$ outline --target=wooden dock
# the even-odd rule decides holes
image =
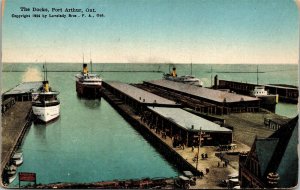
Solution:
[[[104,98],[152,145],[171,163],[180,171],[188,170],[197,176],[203,171],[204,175],[202,178],[198,177],[196,181],[196,185],[190,187],[191,189],[220,188],[221,187],[221,180],[227,179],[227,175],[238,172],[238,152],[244,152],[249,151],[253,142],[256,137],[268,137],[275,131],[264,123],[266,118],[284,120],[288,119],[277,115],[266,110],[255,113],[232,113],[228,115],[213,115],[226,122],[224,123],[233,129],[234,142],[237,146],[235,155],[229,154],[227,155],[226,151],[221,154],[225,155],[222,160],[217,155],[221,152],[214,146],[205,146],[200,148],[200,155],[205,152],[209,157],[204,159],[199,156],[199,163],[198,167],[195,159],[198,148],[196,147],[173,147],[173,139],[160,131],[150,123],[142,117],[145,109],[142,101],[135,103],[128,101],[128,96],[137,93],[131,91],[121,95],[117,86],[116,89],[108,84],[104,83],[104,86],[110,86],[109,88],[105,88],[103,94]],[[223,167],[224,159],[229,162],[227,166]],[[139,107],[140,111],[136,111],[135,107]],[[209,172],[205,173],[208,168]],[[139,87],[139,85],[134,86]]]
[[[197,111],[201,113],[222,115],[225,114],[247,112],[258,112],[260,107],[260,99],[244,95],[240,95],[206,88],[203,88],[192,85],[171,81],[165,80],[155,80],[153,81],[144,81],[143,84],[134,84],[138,87],[163,97],[168,98],[183,105],[184,107],[188,107]]]
[[[286,102],[296,104],[298,103],[299,92],[298,91],[298,87],[289,85],[271,84],[267,84],[269,85],[264,85],[266,90],[268,90],[270,94],[278,94],[279,96],[279,101],[282,102]],[[249,95],[250,91],[254,90],[255,86],[259,86],[260,85],[256,84],[241,82],[222,80],[218,80],[216,76],[215,81],[214,88],[223,89],[230,89],[230,90],[240,94],[245,94]]]
[[[31,124],[31,104],[30,100],[25,102],[17,102],[11,107],[7,110],[5,112],[2,116],[2,129],[1,127],[2,132],[1,165],[1,180],[2,176],[3,170],[5,166],[9,161],[14,152],[16,151],[18,147],[22,142],[24,136],[28,128]]]
[[[173,147],[173,141],[170,137],[166,137],[161,133],[159,133],[145,122],[140,115],[137,114],[134,109],[112,93],[106,89],[104,89],[103,94],[104,99],[108,101],[145,139],[151,144],[171,163],[181,172],[186,170],[191,171],[194,175],[199,176],[202,170],[204,177],[198,177],[196,181],[196,185],[189,188],[194,189],[220,188],[220,183],[222,179],[226,179],[228,175],[237,172],[236,168],[233,168],[230,164],[237,165],[237,163],[232,162],[226,167],[218,167],[218,162],[222,163],[219,158],[214,155],[216,151],[214,146],[200,148],[200,155],[207,152],[208,158],[204,159],[199,158],[199,165],[194,159],[196,153],[197,155],[197,148],[187,147],[183,149],[180,147]],[[249,150],[249,146],[241,145],[239,151],[244,151]],[[208,173],[206,173],[206,169],[210,169]]]

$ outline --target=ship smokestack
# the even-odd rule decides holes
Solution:
[[[173,77],[177,77],[176,70],[175,66],[174,68],[173,66],[172,75]]]
[[[49,85],[48,81],[43,81],[43,89],[45,92],[49,92]]]
[[[83,73],[86,74],[88,73],[87,64],[83,64]]]

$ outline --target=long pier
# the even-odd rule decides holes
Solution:
[[[116,87],[108,82],[103,82],[103,98],[111,104],[124,118],[127,121],[151,144],[171,163],[180,171],[191,171],[196,176],[198,176],[195,186],[191,186],[190,188],[221,188],[219,186],[221,179],[226,179],[229,174],[235,173],[237,168],[234,168],[230,165],[238,165],[234,162],[230,163],[228,167],[219,167],[217,162],[221,162],[219,158],[214,155],[216,151],[214,146],[201,147],[200,149],[193,146],[174,146],[174,138],[167,135],[170,131],[165,133],[163,130],[168,128],[159,129],[158,126],[161,125],[167,127],[167,122],[165,126],[162,120],[157,120],[159,125],[155,127],[146,119],[143,114],[148,112],[142,104],[147,103],[147,99],[144,101],[142,96],[139,104],[132,99],[134,97],[127,96],[119,91],[121,90]],[[243,151],[249,147],[243,145],[239,145],[239,151]],[[151,108],[155,107],[160,108],[159,102],[157,99],[156,103],[150,106]],[[206,153],[207,157],[201,159],[197,156]],[[131,92],[134,96],[138,96],[136,92],[132,91]],[[179,108],[169,107],[168,109],[181,109]],[[199,163],[195,161],[195,157],[198,157]],[[205,174],[200,179],[201,174]],[[144,109],[144,113],[140,111]],[[199,153],[197,153],[197,149],[199,149]]]
[[[24,136],[25,135],[27,130],[31,125],[31,117],[32,113],[31,108],[31,102],[25,101],[27,102],[17,102],[11,107],[2,114],[2,135],[1,168],[1,180],[3,176],[3,172],[4,168],[8,163],[10,159],[21,144]],[[2,179],[1,182],[2,184]]]
[[[268,85],[263,85],[267,91],[271,94],[278,94],[279,96],[279,101],[284,102],[286,102],[296,104],[298,103],[299,92],[298,87],[289,85],[271,84],[266,84]],[[221,89],[230,89],[230,90],[240,94],[245,94],[249,95],[252,90],[254,90],[255,86],[259,86],[260,85],[249,83],[240,82],[224,80],[219,80],[216,76],[215,79],[214,88]]]
[[[32,123],[32,110],[31,95],[32,91],[37,89],[43,84],[40,82],[24,82],[19,84],[13,88],[2,94],[2,99],[1,112],[2,118],[1,123],[2,137],[1,160],[1,178],[0,182],[4,187],[3,181],[4,173],[4,169],[17,149],[21,146],[24,137],[27,131]]]
[[[164,142],[160,140],[159,136],[152,131],[151,131],[149,126],[148,128],[144,122],[143,123],[140,116],[135,114],[131,107],[125,104],[124,102],[109,91],[104,89],[103,93],[103,96],[121,115],[146,139],[153,145],[156,147],[159,152],[164,153],[165,156],[168,160],[177,165],[178,168],[182,171],[187,170],[192,171],[195,175],[199,175],[199,171],[197,170],[171,148],[169,145]],[[107,89],[108,85],[108,84],[104,82],[103,85]]]
[[[227,175],[237,172],[238,168],[238,161],[237,157],[231,156],[229,158],[225,157],[229,163],[229,167],[219,167],[224,160],[218,157],[220,153],[216,148],[219,143],[223,144],[220,139],[224,140],[228,143],[234,142],[237,146],[236,153],[240,152],[249,151],[254,139],[258,137],[264,138],[269,136],[285,122],[290,120],[288,118],[282,117],[263,109],[258,112],[241,112],[219,115],[206,115],[205,119],[218,123],[223,124],[222,128],[228,128],[233,130],[233,140],[231,140],[230,131],[225,132],[205,122],[190,116],[183,114],[181,107],[185,107],[185,101],[175,101],[181,97],[189,99],[184,93],[175,94],[177,98],[173,99],[173,95],[164,90],[169,95],[158,97],[160,89],[156,89],[154,94],[147,90],[146,86],[138,84],[130,85],[118,82],[103,82],[104,92],[103,97],[151,144],[171,163],[174,164],[179,171],[189,170],[196,176],[207,169],[212,172],[207,173],[203,178],[197,178],[196,185],[190,188],[220,188],[220,181],[227,178]],[[205,145],[198,148],[199,142],[197,142],[197,133],[192,133],[201,123],[210,129],[201,137],[201,144]],[[186,109],[203,118],[200,111]],[[181,146],[178,147],[175,143],[179,135]],[[208,158],[200,159],[199,155],[206,153]],[[184,121],[180,120],[180,116],[185,117]],[[269,121],[278,121],[278,123],[272,123]],[[195,161],[198,156],[199,162]],[[175,105],[170,100],[177,103]],[[165,101],[162,97],[166,98]],[[200,152],[198,155],[197,150]]]

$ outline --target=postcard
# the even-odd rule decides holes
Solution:
[[[6,188],[52,188],[155,189],[193,189],[294,188],[298,183],[298,136],[299,24],[298,1],[224,0],[192,0],[188,1],[150,0],[2,0],[1,103],[1,187]]]

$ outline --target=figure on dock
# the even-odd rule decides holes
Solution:
[[[209,172],[209,168],[206,168],[206,174],[210,173]]]

